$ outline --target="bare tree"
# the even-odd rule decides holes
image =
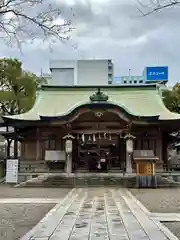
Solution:
[[[160,10],[172,7],[178,6],[179,5],[180,7],[180,0],[147,0],[149,1],[141,0],[137,0],[138,4],[138,9],[143,16],[145,16],[151,14],[151,13],[160,11]]]
[[[73,29],[72,20],[68,19],[64,19],[63,11],[55,2],[55,0],[0,0],[0,38],[6,41],[7,44],[16,44],[20,47],[23,42],[30,41],[46,40],[48,39],[52,41],[59,40],[67,40],[69,37],[69,32]],[[74,15],[71,9],[69,9],[72,17]]]

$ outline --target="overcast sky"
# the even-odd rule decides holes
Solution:
[[[131,75],[141,75],[144,67],[154,65],[169,66],[169,82],[172,84],[180,80],[179,74],[180,64],[180,7],[170,9],[145,17],[141,17],[137,9],[137,0],[56,0],[68,15],[69,10],[71,6],[75,15],[72,19],[77,28],[72,34],[72,40],[64,44],[62,43],[57,44],[50,48],[48,44],[30,44],[23,48],[23,54],[14,48],[8,48],[5,44],[1,43],[1,57],[19,57],[23,62],[23,68],[39,73],[42,67],[43,72],[48,72],[49,59],[92,58],[107,58],[113,60],[115,67],[115,75],[119,76],[128,74],[128,69],[131,68]],[[143,0],[143,4],[147,1]]]

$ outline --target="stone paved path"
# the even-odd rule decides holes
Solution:
[[[128,194],[127,189],[118,189],[104,188],[88,189],[84,188],[82,189],[74,189],[58,204],[29,232],[25,236],[20,239],[23,240],[80,240],[141,240],[169,240],[167,239],[176,240],[177,238],[170,233],[167,228],[163,228],[159,221],[155,220],[148,215],[146,211],[144,211],[136,200]]]

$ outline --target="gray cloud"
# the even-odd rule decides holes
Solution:
[[[35,43],[30,45],[26,45],[23,49],[23,55],[16,49],[9,49],[1,43],[1,56],[14,56],[20,58],[23,62],[25,68],[39,73],[42,67],[44,72],[48,72],[48,66],[50,58],[58,59],[81,58],[111,58],[114,60],[116,75],[126,75],[130,67],[134,75],[142,73],[143,69],[146,65],[168,65],[170,70],[170,83],[172,84],[178,80],[179,68],[180,61],[179,56],[180,28],[179,24],[180,20],[180,8],[174,8],[162,11],[145,17],[141,17],[137,9],[137,4],[136,0],[116,0],[112,1],[88,0],[76,0],[74,4],[69,4],[68,0],[64,1],[56,0],[56,2],[63,10],[63,15],[66,19],[70,17],[76,26],[76,30],[72,34],[72,40],[66,43],[55,44],[50,48],[47,43],[43,45]],[[69,10],[72,9],[75,14],[73,18]]]

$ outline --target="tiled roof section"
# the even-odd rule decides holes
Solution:
[[[134,116],[146,117],[153,116],[159,116],[159,120],[171,120],[180,119],[180,115],[175,113],[170,112],[164,105],[159,92],[156,87],[152,86],[145,86],[141,88],[137,86],[138,87],[101,87],[101,91],[103,91],[109,97],[107,103],[112,103],[124,109],[128,113]],[[38,93],[37,98],[35,104],[31,110],[26,113],[12,116],[4,116],[8,118],[20,120],[40,120],[40,116],[53,117],[60,116],[64,116],[71,112],[77,107],[81,105],[89,103],[89,97],[94,94],[98,87],[73,87],[51,88],[46,88]]]

